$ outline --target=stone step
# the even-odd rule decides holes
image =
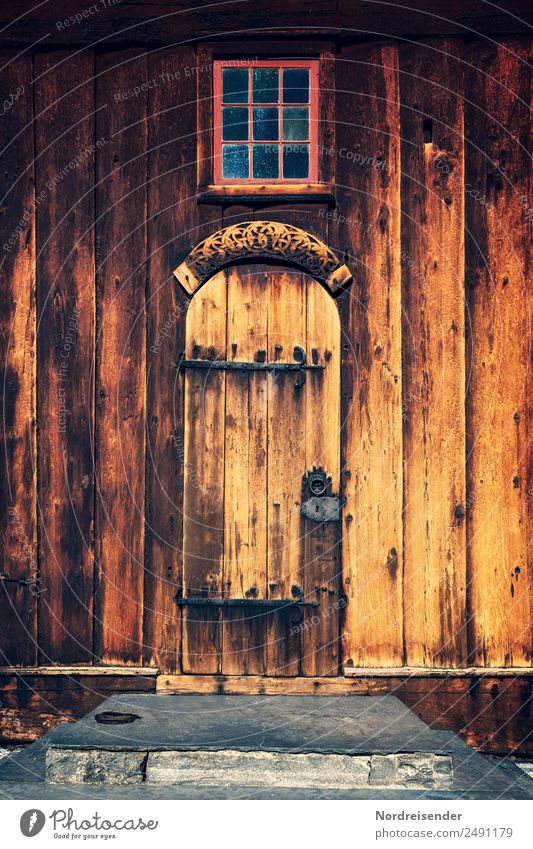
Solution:
[[[150,753],[146,766],[146,782],[157,784],[199,784],[213,786],[305,787],[338,788],[346,789],[364,787],[427,789],[450,789],[453,782],[452,758],[448,755],[421,754],[385,755],[349,755],[293,754],[269,752],[238,752],[229,750],[216,752],[168,752]]]
[[[179,696],[122,694],[114,697],[77,723],[62,725],[13,756],[0,760],[0,792],[5,798],[44,799],[107,798],[122,799],[466,799],[533,799],[533,782],[512,763],[482,756],[451,732],[433,731],[394,697]],[[98,720],[103,712],[131,713],[129,725],[102,725]]]
[[[256,750],[301,753],[346,754],[378,754],[432,752],[441,745],[438,733],[433,731],[398,699],[392,696],[327,697],[323,696],[257,696],[193,695],[173,696],[150,694],[125,694],[111,698],[81,720],[59,727],[54,735],[54,746],[146,751],[168,750],[203,751],[229,750],[242,751]],[[112,724],[101,723],[110,714],[118,714]],[[126,720],[122,725],[116,721],[122,717]]]
[[[51,783],[108,784],[119,785],[144,783],[162,785],[184,784],[188,785],[258,787],[313,787],[346,789],[368,787],[398,789],[420,789],[443,790],[451,789],[453,782],[452,756],[446,754],[418,753],[366,755],[304,754],[277,752],[245,752],[232,750],[210,751],[161,751],[155,752],[113,751],[98,749],[85,750],[51,746],[46,753],[46,780]]]
[[[301,787],[449,789],[453,782],[453,762],[437,732],[432,731],[402,703],[393,696],[339,698],[303,696],[187,696],[140,695],[113,697],[78,723],[58,729],[46,755],[46,780],[51,783],[118,784],[144,783],[161,785],[190,784],[209,786]],[[116,722],[111,725],[101,724],[110,713]]]

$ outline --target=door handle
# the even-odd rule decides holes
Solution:
[[[331,493],[332,478],[320,467],[314,467],[303,477],[303,498],[301,509],[302,516],[310,520],[322,523],[329,522],[336,522],[340,520],[340,498]]]

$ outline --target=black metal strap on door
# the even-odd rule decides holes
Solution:
[[[176,365],[177,370],[197,369],[221,371],[272,372],[282,373],[287,372],[297,372],[301,376],[295,384],[296,387],[304,385],[307,371],[324,371],[325,365],[307,365],[306,360],[306,351],[300,346],[295,346],[293,355],[296,362],[266,362],[259,360],[252,362],[216,360],[191,359],[181,358]]]
[[[319,606],[320,602],[316,601],[304,601],[300,599],[249,599],[227,598],[210,598],[198,597],[192,598],[177,596],[175,599],[177,607],[196,607],[241,608],[258,608],[262,609],[266,612],[276,612],[281,609],[292,608],[296,615],[292,621],[295,625],[303,619],[303,607],[314,608]]]
[[[295,363],[284,363],[270,362],[264,363],[232,361],[212,360],[198,360],[182,359],[177,364],[177,369],[194,369],[248,371],[286,372],[293,371],[320,371],[326,368],[322,365],[299,365]]]

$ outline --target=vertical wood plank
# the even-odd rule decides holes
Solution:
[[[532,325],[530,276],[531,204],[530,188],[531,168],[529,148],[531,87],[531,55],[526,44],[515,40],[499,44],[474,45],[469,49],[466,82],[465,140],[467,147],[466,193],[467,213],[467,283],[469,332],[467,413],[468,421],[468,558],[470,633],[470,663],[485,666],[529,666],[532,658],[531,628],[532,566],[527,557],[528,531],[531,539],[531,513],[533,490],[528,462],[532,435],[528,428],[528,404],[531,417],[531,351]]]
[[[185,372],[184,405],[185,422],[183,536],[183,595],[188,598],[220,597],[222,593],[224,538],[224,438],[225,416],[225,372],[190,369]],[[187,313],[185,357],[191,359],[224,359],[226,354],[227,288],[225,272],[219,272],[194,295]],[[183,672],[212,673],[221,672],[221,618],[218,610],[201,607],[184,608],[182,633],[183,647]]]
[[[104,106],[97,114],[97,134],[109,140],[97,155],[97,322],[96,379],[96,555],[98,566],[98,655],[103,662],[139,663],[141,659],[144,549],[145,427],[145,313],[147,96],[145,91],[116,103],[110,100],[110,87],[120,91],[146,83],[147,61],[145,51],[130,50],[98,55],[96,89],[97,107]]]
[[[193,72],[197,62],[194,47],[175,47],[149,53],[149,85],[148,216],[147,228],[149,267],[147,294],[147,420],[146,511],[143,647],[143,665],[157,665],[163,671],[173,672],[179,668],[181,613],[175,603],[175,596],[182,583],[184,433],[183,428],[183,374],[172,369],[185,345],[185,327],[188,297],[176,283],[172,271],[186,251],[220,226],[220,210],[197,203],[196,96],[197,77]]]
[[[149,83],[148,210],[147,229],[149,268],[147,291],[147,376],[146,399],[147,408],[146,509],[143,646],[143,665],[157,665],[162,671],[175,672],[179,667],[181,615],[174,602],[183,577],[182,549],[183,479],[184,450],[183,435],[183,375],[173,368],[185,344],[185,326],[188,298],[177,284],[172,273],[179,259],[191,245],[201,240],[205,234],[198,229],[201,222],[216,218],[217,210],[197,205],[196,144],[196,81],[193,72],[197,58],[192,47],[177,47],[149,53]]]
[[[62,51],[35,54],[36,230],[39,252],[37,265],[38,367],[37,398],[38,422],[38,471],[39,549],[42,589],[39,601],[39,640],[42,663],[87,663],[93,660],[93,505],[94,501],[92,448],[94,380],[93,368],[95,321],[93,203],[95,136],[94,129],[94,58],[92,52],[72,53]]]
[[[204,187],[213,182],[214,164],[213,142],[214,136],[213,68],[212,46],[208,44],[202,44],[197,47],[196,79],[197,101],[197,113],[195,146],[197,144],[197,187]]]
[[[404,559],[404,618],[407,665],[458,666],[466,660],[465,447],[464,234],[463,75],[457,40],[437,39],[417,46],[406,45],[400,49],[402,164],[402,241],[404,313],[403,336],[404,419]]]
[[[337,156],[321,155],[320,151],[322,146],[327,150],[331,149],[335,150],[336,144],[336,123],[339,117],[336,112],[335,88],[336,84],[336,57],[333,51],[328,50],[321,53],[319,68],[319,123],[318,128],[319,152],[318,156],[319,178],[321,182],[335,184]]]
[[[401,316],[400,225],[400,119],[397,45],[380,43],[346,48],[337,59],[337,145],[334,151],[337,162],[337,209],[329,215],[329,244],[338,253],[346,256],[355,280],[339,301],[343,325],[342,408],[342,449],[343,491],[346,501],[343,513],[343,582],[347,603],[343,636],[344,666],[400,666],[403,662],[402,585],[403,559]]]
[[[267,597],[267,534],[267,375],[256,372],[250,374],[228,371],[226,378],[224,528],[224,594],[230,598],[254,598],[263,599]],[[252,362],[266,359],[267,339],[268,288],[262,266],[248,265],[228,269],[228,288],[227,355],[231,361]],[[228,674],[263,674],[265,670],[265,615],[252,607],[247,609],[230,609],[224,612],[222,672]]]
[[[330,294],[316,281],[307,277],[307,342],[306,349],[309,364],[325,366],[324,372],[308,372],[306,377],[305,446],[306,454],[305,471],[321,466],[332,479],[332,493],[338,495],[340,488],[340,321],[337,307]],[[305,601],[320,601],[320,608],[304,610],[302,625],[302,674],[312,676],[337,676],[339,669],[339,594],[341,565],[339,525],[333,522],[322,524],[302,519],[302,532],[304,536],[302,579]]]
[[[38,579],[36,526],[36,487],[35,412],[36,390],[35,345],[36,319],[35,296],[35,234],[32,57],[27,53],[18,57],[16,51],[1,50],[0,55],[0,87],[11,106],[3,108],[2,120],[4,139],[0,160],[3,234],[0,267],[0,339],[2,362],[2,378],[0,389],[2,420],[0,491],[0,548],[2,555],[0,571],[8,580],[0,584],[0,620],[2,624],[0,655],[3,665],[35,664],[37,659],[37,596],[40,590]],[[31,581],[30,587],[16,581]]]
[[[273,599],[292,598],[300,592],[302,559],[301,508],[302,475],[305,471],[305,387],[296,388],[294,374],[268,373],[268,596]],[[268,345],[267,356],[269,361],[294,362],[293,352],[296,345],[306,348],[306,276],[299,272],[282,269],[277,274],[269,273],[268,328]],[[297,629],[290,628],[291,613],[290,608],[267,615],[267,673],[280,676],[296,675],[299,671],[301,650],[301,636]]]

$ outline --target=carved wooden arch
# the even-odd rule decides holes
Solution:
[[[300,268],[323,283],[332,294],[352,279],[351,273],[346,265],[340,263],[335,255],[321,240],[301,229],[288,224],[260,220],[239,223],[219,230],[197,245],[174,271],[174,275],[188,294],[192,295],[218,270],[239,260],[255,260],[259,258],[272,258]]]

